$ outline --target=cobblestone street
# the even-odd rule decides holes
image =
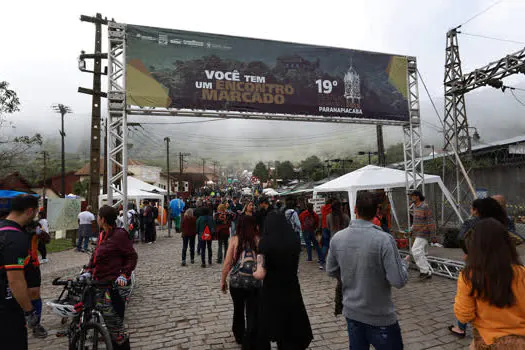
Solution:
[[[231,331],[232,307],[230,296],[222,294],[219,289],[220,273],[221,266],[215,264],[210,268],[202,269],[199,264],[180,267],[181,243],[180,235],[165,239],[166,233],[159,233],[159,239],[156,245],[135,245],[140,257],[136,272],[137,282],[126,315],[126,321],[129,326],[133,349],[241,349],[235,342]],[[405,349],[466,349],[471,338],[460,339],[448,334],[447,326],[453,323],[454,318],[452,309],[456,286],[454,281],[438,277],[426,282],[418,282],[416,272],[412,270],[409,284],[403,290],[394,290],[394,300],[399,316]],[[317,264],[303,261],[300,266],[300,278],[303,295],[314,333],[314,339],[310,349],[348,349],[348,341],[344,317],[333,317],[335,281],[319,270]],[[43,266],[43,301],[58,297],[60,289],[51,286],[52,278],[78,272],[80,266],[87,263],[88,255],[71,251],[50,254],[50,262]],[[55,337],[54,333],[60,328],[60,319],[45,306],[43,324],[52,333],[46,340],[37,340],[30,335],[30,349],[67,349],[67,339]],[[217,248],[214,241],[214,254]]]

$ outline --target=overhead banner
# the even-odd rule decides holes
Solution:
[[[397,121],[407,121],[409,116],[407,95],[408,91],[407,57],[380,53],[211,34],[139,26],[127,24],[126,65],[127,104],[133,106],[281,114],[326,116]]]

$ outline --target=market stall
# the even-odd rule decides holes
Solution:
[[[396,188],[405,188],[406,184],[406,176],[405,171],[369,165],[364,167],[330,181],[314,188],[314,199],[319,193],[336,192],[344,192],[348,194],[351,217],[355,219],[354,207],[355,207],[357,191],[377,190],[381,189],[387,191]],[[449,203],[453,203],[451,194],[444,185],[440,177],[436,175],[429,175],[425,174],[425,184],[436,184],[439,186]],[[463,221],[460,214],[455,205],[451,205],[461,222]],[[395,210],[393,201],[389,198],[392,202],[392,210],[395,217]]]

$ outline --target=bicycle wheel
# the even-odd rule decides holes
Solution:
[[[75,333],[70,345],[70,350],[113,350],[111,339],[110,335],[107,329],[98,323],[93,322],[89,322],[84,325],[80,331]]]

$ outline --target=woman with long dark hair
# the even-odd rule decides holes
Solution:
[[[226,294],[228,288],[226,278],[230,273],[230,292],[234,306],[232,330],[237,343],[242,345],[242,350],[255,349],[257,344],[257,317],[259,288],[259,284],[254,278],[249,276],[251,266],[251,273],[253,273],[255,265],[258,246],[258,240],[256,232],[256,217],[248,215],[242,215],[239,220],[236,230],[236,235],[231,238],[223,265],[221,280],[221,291]],[[239,273],[242,268],[244,276],[240,278]]]
[[[303,300],[299,284],[298,271],[300,252],[300,240],[282,213],[272,212],[268,216],[265,222],[264,231],[259,246],[259,255],[257,261],[257,270],[254,275],[255,278],[263,280],[260,299],[259,335],[258,348],[265,350],[270,349],[270,341],[277,342],[279,350],[299,350],[306,349],[312,341],[313,336],[309,319]]]
[[[474,338],[470,349],[525,349],[525,268],[520,260],[515,247],[504,225],[494,218],[482,219],[475,225],[470,236],[466,241],[466,247],[468,251],[465,267],[459,277],[454,307],[455,314],[459,321],[464,323],[472,322],[474,329]]]
[[[327,225],[330,232],[330,237],[334,237],[332,236],[339,231],[348,227],[350,223],[350,219],[348,215],[343,212],[341,202],[338,200],[333,200],[331,208],[331,213],[327,215]]]
[[[460,229],[459,238],[460,245],[466,255],[468,252],[466,245],[466,241],[470,240],[475,226],[482,219],[492,218],[497,220],[506,227],[508,218],[505,211],[495,199],[489,197],[487,198],[479,198],[474,200],[471,207],[471,218],[465,221]],[[453,325],[448,327],[449,331],[453,334],[461,338],[466,336],[467,323],[463,323],[458,321],[456,326]]]

